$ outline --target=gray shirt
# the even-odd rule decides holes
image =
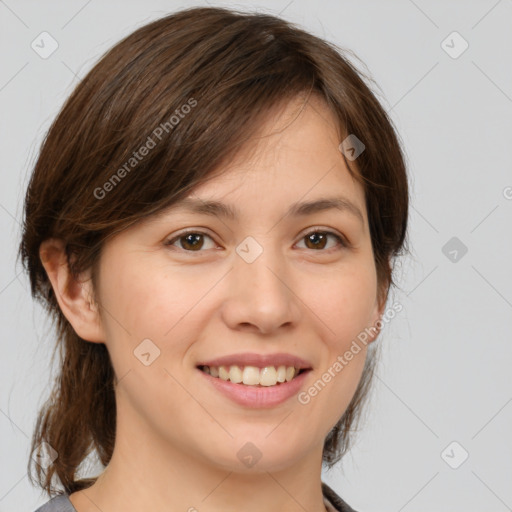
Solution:
[[[324,502],[328,511],[331,512],[356,512],[350,507],[326,484],[322,482],[322,489],[324,498]],[[37,509],[35,512],[77,512],[73,506],[67,494],[61,494],[54,497]]]
[[[37,509],[35,512],[77,512],[73,506],[67,494],[61,494],[54,497]]]

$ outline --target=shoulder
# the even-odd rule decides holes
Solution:
[[[76,510],[73,506],[67,494],[61,494],[54,497],[37,509],[35,512],[76,512]]]
[[[322,491],[324,496],[334,507],[336,511],[343,512],[357,512],[352,508],[333,490],[326,484],[322,481]]]

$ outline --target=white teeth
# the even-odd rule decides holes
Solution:
[[[246,385],[250,385],[273,386],[279,383],[289,382],[299,373],[299,369],[292,366],[287,367],[282,365],[277,368],[274,366],[269,366],[262,368],[251,366],[240,367],[235,364],[230,366],[211,367],[205,366],[201,367],[204,372],[226,381],[229,380],[234,383],[242,383]]]
[[[233,364],[230,368],[229,373],[229,377],[230,381],[234,383],[238,383],[242,382],[242,371],[238,366],[234,365]]]
[[[266,367],[261,369],[260,374],[260,385],[265,386],[269,386],[276,385],[277,381],[277,373],[275,367]],[[292,366],[292,371],[294,374],[295,370]]]
[[[251,366],[246,366],[243,371],[243,383],[247,385],[256,385],[260,384],[260,372],[259,368]]]
[[[220,366],[218,370],[219,374],[219,378],[220,378],[223,380],[229,380],[229,371],[224,366]]]

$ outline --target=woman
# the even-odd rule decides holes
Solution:
[[[404,158],[393,125],[357,70],[330,44],[278,18],[218,8],[191,8],[169,15],[140,28],[111,49],[77,87],[50,128],[29,183],[20,253],[31,282],[32,295],[44,303],[55,320],[61,370],[51,397],[40,412],[32,442],[29,476],[34,468],[37,483],[51,498],[39,511],[115,512],[181,510],[353,511],[321,478],[322,463],[331,468],[346,452],[371,381],[377,339],[392,279],[393,261],[404,250],[408,210],[408,188]],[[96,455],[105,468],[99,476],[84,479],[78,476],[88,455]]]

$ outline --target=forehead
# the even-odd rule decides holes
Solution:
[[[184,201],[190,204],[193,198],[201,198],[220,199],[228,195],[233,198],[249,195],[259,198],[262,204],[272,197],[282,203],[297,204],[298,200],[321,196],[332,196],[339,192],[346,196],[352,196],[354,201],[361,206],[364,201],[364,191],[347,166],[340,149],[340,135],[337,120],[324,101],[315,96],[311,96],[306,103],[304,98],[296,98],[270,111],[256,134],[228,161],[223,162],[207,179],[193,190]],[[224,214],[234,216],[233,209],[227,209]]]
[[[308,96],[298,95],[276,105],[263,116],[255,133],[231,160],[230,165],[235,166],[248,163],[253,157],[261,161],[266,156],[271,156],[273,150],[281,149],[286,146],[293,150],[296,154],[325,152],[332,153],[333,148],[339,157],[337,149],[341,141],[339,121],[319,94],[315,93]]]

